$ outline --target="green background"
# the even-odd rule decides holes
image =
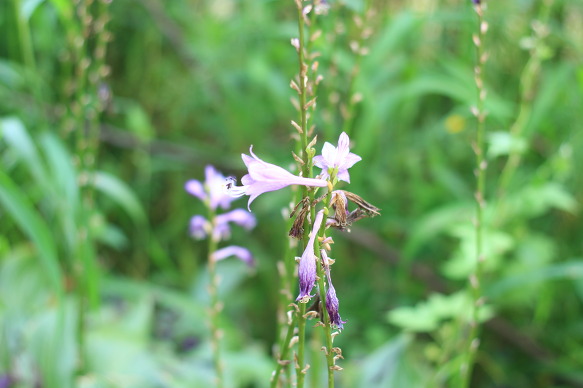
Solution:
[[[252,146],[261,159],[293,169],[294,130],[289,120],[297,120],[289,84],[298,70],[297,55],[289,40],[298,35],[294,1],[213,0],[131,1],[3,0],[0,6],[0,379],[12,379],[12,387],[203,387],[213,383],[207,316],[206,244],[187,235],[190,216],[206,213],[202,203],[183,190],[187,179],[203,179],[204,166],[211,163],[226,175],[246,174],[240,156]],[[334,282],[346,328],[334,343],[344,349],[336,384],[341,387],[450,387],[458,374],[470,310],[467,282],[474,260],[475,120],[469,110],[477,98],[474,80],[476,16],[469,1],[367,1],[330,1],[330,12],[315,19],[311,32],[322,29],[322,37],[312,43],[322,76],[314,117],[319,151],[325,140],[335,144],[343,129],[352,137],[352,151],[363,158],[350,170],[351,184],[343,186],[383,210],[380,217],[359,221],[349,233],[333,232]],[[583,108],[583,3],[579,1],[489,1],[484,15],[490,26],[483,44],[489,58],[485,67],[488,161],[485,216],[484,327],[471,387],[570,387],[583,385],[583,245],[580,210],[583,193]],[[262,387],[269,385],[280,286],[276,264],[285,254],[287,229],[281,210],[290,204],[290,188],[258,197],[251,207],[259,223],[253,231],[234,230],[230,242],[251,249],[258,264],[253,271],[233,258],[219,263],[227,386]],[[309,356],[313,371],[323,362],[318,335],[308,324],[315,339]],[[322,386],[323,369],[307,378],[309,386]],[[515,168],[508,166],[509,156],[519,159]],[[234,203],[245,208],[245,198]]]

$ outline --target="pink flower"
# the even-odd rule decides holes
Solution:
[[[226,194],[223,189],[225,181],[225,177],[212,166],[208,164],[205,169],[205,180],[204,184],[197,180],[189,180],[185,185],[185,190],[203,201],[208,201],[210,207],[214,210],[220,205],[223,209],[228,209],[234,198]]]
[[[213,237],[216,241],[225,240],[230,237],[230,227],[229,222],[239,225],[248,230],[252,229],[256,226],[256,221],[253,214],[243,209],[238,208],[223,214],[217,215],[215,219],[215,227],[213,231]]]
[[[300,185],[316,187],[327,187],[327,182],[322,179],[315,179],[296,176],[284,169],[276,165],[268,163],[258,158],[253,152],[251,145],[250,150],[251,157],[242,153],[242,158],[248,170],[248,173],[241,179],[243,186],[234,186],[234,178],[229,178],[232,180],[226,184],[231,196],[238,197],[244,195],[249,195],[248,209],[253,201],[260,195],[266,192],[275,191],[290,185]]]
[[[219,261],[231,256],[235,256],[250,266],[254,266],[254,261],[253,257],[251,253],[248,249],[238,246],[228,246],[220,249],[216,251],[212,254],[212,259],[215,261]]]
[[[298,271],[300,293],[296,300],[296,301],[307,302],[313,295],[310,294],[316,280],[317,273],[316,264],[317,259],[314,252],[314,243],[323,219],[323,210],[321,210],[317,213],[312,230],[309,236],[309,240],[305,249],[300,259]]]
[[[200,215],[196,215],[191,218],[190,222],[190,226],[189,228],[191,236],[197,239],[202,239],[207,236],[207,231],[210,227],[210,225],[207,221],[206,218]]]
[[[322,169],[321,177],[326,178],[330,176],[329,169],[337,169],[337,175],[338,180],[342,180],[349,183],[350,179],[348,171],[353,165],[362,159],[360,156],[350,152],[349,147],[350,140],[348,136],[345,132],[342,132],[338,141],[338,147],[335,147],[328,142],[325,143],[322,150],[322,155],[315,156],[313,159],[314,165]]]

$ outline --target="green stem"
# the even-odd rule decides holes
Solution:
[[[213,363],[216,375],[216,388],[223,388],[223,368],[221,354],[221,348],[220,344],[221,334],[219,320],[222,307],[219,300],[218,293],[218,277],[216,271],[216,262],[213,257],[214,253],[217,249],[218,243],[212,235],[208,238],[208,260],[209,284],[210,308],[209,312],[211,336],[211,341],[213,356]],[[208,202],[208,218],[211,223],[213,231],[215,226],[215,213]]]
[[[476,110],[474,113],[477,119],[477,128],[476,141],[474,149],[476,156],[476,168],[477,180],[475,197],[476,201],[475,246],[475,266],[469,282],[472,296],[472,310],[470,320],[470,332],[465,351],[465,358],[461,368],[461,388],[469,387],[471,377],[480,340],[479,312],[483,301],[481,297],[481,283],[484,259],[483,252],[484,211],[485,203],[484,196],[487,164],[485,158],[484,140],[485,136],[485,122],[486,114],[484,108],[485,91],[483,83],[483,67],[485,60],[483,49],[483,43],[487,27],[483,18],[483,9],[479,3],[475,7],[475,11],[478,17],[478,33],[474,39],[477,61],[475,68],[475,80],[478,94]]]
[[[307,87],[308,67],[305,61],[305,26],[303,12],[300,2],[297,10],[298,12],[298,31],[299,35],[298,39],[299,43],[297,50],[298,50],[299,72],[299,100],[300,126],[302,130],[300,134],[302,153],[302,159],[305,163],[302,167],[303,176],[307,177],[311,177],[311,169],[308,162],[309,156],[306,149],[308,145],[308,141],[307,134],[308,130],[307,125],[307,109],[305,109],[307,101]]]
[[[297,49],[298,53],[299,75],[299,101],[300,129],[301,157],[303,162],[302,169],[302,176],[307,177],[312,177],[311,158],[308,152],[307,121],[307,111],[306,107],[307,99],[307,87],[308,67],[305,61],[305,25],[301,0],[298,0],[297,4],[298,26],[298,45]],[[306,303],[299,303],[299,309],[297,313],[298,333],[298,350],[296,364],[296,369],[297,387],[302,388],[304,384],[305,371],[304,370],[305,355]],[[310,229],[309,221],[307,217],[304,228],[303,246],[304,250],[308,241],[308,236]],[[313,191],[309,191],[306,186],[302,186],[303,197],[309,197],[311,202],[314,196]],[[315,211],[311,208],[311,220],[314,220]]]
[[[277,366],[272,377],[270,387],[275,388],[278,386],[279,377],[287,359],[288,359],[290,350],[290,346],[289,345],[293,336],[294,331],[297,321],[297,315],[294,314],[291,322],[288,326],[287,334],[282,341],[279,348],[281,353],[277,361]]]
[[[334,353],[332,350],[333,345],[331,333],[331,324],[329,315],[326,306],[326,297],[325,274],[323,266],[321,264],[321,255],[318,248],[317,257],[318,261],[317,270],[319,294],[322,308],[321,309],[324,326],[323,327],[326,347],[325,354],[327,362],[327,366],[328,388],[334,388]],[[322,229],[319,234],[321,238],[324,234]]]
[[[536,41],[530,58],[525,66],[520,79],[520,103],[518,116],[512,125],[509,131],[512,139],[516,140],[520,138],[526,127],[531,116],[532,110],[532,102],[534,98],[537,81],[541,68],[543,58],[538,52],[542,43],[543,36],[537,36],[536,30],[532,39]],[[521,159],[521,155],[520,150],[512,149],[501,174],[498,189],[498,194],[500,198],[504,197],[512,178],[520,163]],[[547,0],[543,2],[538,19],[542,25],[546,25],[548,21],[553,3],[553,0]],[[502,215],[505,212],[501,211]]]
[[[304,384],[304,380],[306,371],[304,371],[305,347],[305,336],[306,322],[307,320],[305,315],[306,313],[307,303],[299,303],[299,311],[297,312],[298,330],[298,344],[297,363],[296,367],[297,385],[298,388],[302,388]]]
[[[35,71],[36,69],[36,65],[32,43],[29,25],[28,21],[24,17],[21,11],[21,0],[14,0],[13,4],[18,31],[22,60],[24,65],[28,70]]]

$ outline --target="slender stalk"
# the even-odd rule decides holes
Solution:
[[[321,309],[325,342],[326,349],[325,350],[325,354],[327,362],[327,376],[328,378],[327,383],[329,388],[334,388],[334,372],[335,368],[334,361],[334,352],[332,351],[333,345],[330,318],[326,306],[326,295],[325,274],[323,266],[321,264],[322,259],[320,249],[317,249],[316,256],[318,261],[317,270],[317,280],[321,304],[322,308]],[[323,239],[325,235],[326,222],[323,222],[318,234],[319,238]],[[326,207],[324,214],[326,217],[329,211]],[[325,201],[329,198],[327,194]]]
[[[297,49],[298,53],[299,71],[299,93],[298,91],[299,103],[300,127],[302,130],[300,134],[301,144],[302,159],[305,163],[302,167],[303,176],[307,177],[311,177],[311,169],[308,162],[309,156],[307,153],[308,140],[307,131],[308,133],[307,122],[307,107],[306,109],[307,97],[308,67],[305,61],[305,24],[301,0],[296,0],[298,16],[298,45]],[[307,191],[307,190],[304,186],[304,190]]]
[[[223,373],[223,368],[221,352],[221,344],[220,313],[222,309],[222,305],[219,300],[218,293],[218,288],[219,280],[216,271],[216,262],[213,257],[218,245],[218,241],[211,235],[208,240],[208,261],[209,283],[208,291],[210,298],[209,319],[211,334],[211,342],[213,357],[213,363],[216,375],[215,380],[217,388],[221,388],[224,386]],[[209,203],[207,203],[208,209],[208,218],[212,225],[212,230],[215,230],[215,213]]]
[[[312,177],[311,160],[311,155],[308,153],[307,103],[308,66],[305,62],[305,24],[303,12],[302,0],[296,0],[298,21],[298,43],[297,47],[299,70],[299,88],[298,95],[299,99],[300,137],[302,165],[302,175],[308,177]],[[306,308],[306,303],[299,303],[299,308],[297,312],[298,336],[298,349],[296,363],[296,370],[297,388],[303,388],[306,369],[304,365],[305,358]],[[303,249],[307,245],[310,228],[309,220],[307,217],[304,228]],[[309,197],[311,202],[314,196],[312,191],[309,191],[305,185],[302,189],[303,193],[303,197]],[[311,220],[313,220],[315,215],[315,210],[311,208]]]
[[[538,19],[539,21],[538,28],[534,28],[533,41],[536,42],[531,52],[531,56],[528,61],[521,75],[520,82],[520,103],[518,116],[510,128],[509,132],[513,140],[519,139],[526,127],[532,114],[532,102],[535,96],[535,91],[539,74],[544,56],[540,53],[542,44],[541,43],[548,33],[546,26],[554,0],[545,0],[542,5]],[[502,171],[499,182],[498,189],[498,194],[500,198],[504,197],[513,176],[521,161],[521,155],[520,151],[516,149],[510,150],[508,159]]]
[[[13,0],[13,6],[15,14],[15,19],[17,24],[19,39],[22,61],[27,70],[36,71],[36,65],[29,25],[22,12],[21,0]]]
[[[476,53],[476,65],[474,69],[474,77],[478,94],[477,104],[473,112],[477,120],[476,141],[474,145],[474,150],[476,157],[476,176],[477,180],[475,196],[476,204],[475,237],[475,263],[474,272],[470,277],[470,285],[472,297],[472,311],[470,319],[470,332],[465,351],[465,358],[461,368],[461,388],[469,387],[471,377],[480,340],[479,312],[483,301],[481,287],[484,257],[483,248],[484,216],[484,209],[486,204],[484,199],[487,163],[485,159],[485,149],[484,145],[486,113],[484,109],[484,102],[486,94],[483,82],[483,66],[486,60],[483,48],[483,42],[488,27],[483,17],[483,9],[481,4],[477,3],[474,7],[478,20],[478,33],[473,36]]]
[[[307,371],[304,366],[305,350],[305,337],[306,323],[307,319],[305,315],[306,313],[306,303],[299,303],[299,311],[297,312],[298,328],[298,348],[296,364],[297,387],[299,388],[303,387],[305,375]]]
[[[279,348],[281,353],[280,354],[277,361],[277,366],[273,374],[271,381],[270,388],[276,388],[278,385],[279,377],[283,368],[283,366],[287,365],[287,360],[289,356],[290,348],[290,343],[292,339],[295,327],[297,323],[297,315],[293,313],[292,319],[288,326],[287,334],[283,339],[281,343]]]

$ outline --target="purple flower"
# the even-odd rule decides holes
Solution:
[[[248,230],[249,230],[255,227],[256,223],[255,217],[249,212],[243,209],[235,209],[230,212],[218,215],[215,219],[215,227],[213,231],[213,237],[216,241],[225,240],[230,237],[230,231],[229,222],[232,222]]]
[[[305,249],[300,259],[298,271],[300,294],[295,300],[306,303],[313,295],[310,294],[316,280],[316,261],[317,259],[314,252],[314,243],[322,222],[323,216],[323,210],[320,210],[316,216],[312,230],[309,236],[309,240]]]
[[[238,246],[228,246],[220,249],[216,251],[212,254],[212,259],[215,261],[219,261],[231,256],[235,256],[240,259],[248,265],[250,266],[254,266],[254,261],[253,257],[251,253],[248,249]]]
[[[275,191],[290,185],[300,185],[316,187],[326,187],[327,183],[325,180],[299,177],[276,165],[268,163],[258,158],[253,152],[251,145],[250,150],[251,157],[242,153],[242,158],[248,170],[248,173],[241,179],[243,186],[234,186],[231,182],[227,185],[231,195],[237,197],[244,195],[250,195],[248,207],[250,210],[250,204],[260,195],[266,192]]]
[[[360,156],[350,152],[349,147],[350,140],[348,136],[345,132],[342,132],[338,141],[338,147],[335,147],[328,142],[325,143],[322,150],[322,155],[315,156],[313,159],[314,165],[322,169],[321,177],[326,178],[330,176],[329,169],[337,169],[337,175],[338,180],[342,180],[349,183],[350,179],[348,171],[349,168],[362,159]]]
[[[224,209],[229,208],[230,203],[235,199],[224,191],[225,177],[212,166],[208,164],[205,169],[205,179],[204,186],[199,180],[189,180],[185,185],[185,190],[203,201],[208,201],[210,207],[214,210],[220,205]]]
[[[16,382],[16,381],[10,374],[6,374],[4,375],[0,375],[0,388],[9,388],[13,386]]]
[[[341,320],[339,313],[339,301],[336,295],[335,289],[332,283],[331,278],[330,271],[330,267],[326,264],[326,274],[327,278],[328,286],[326,293],[326,309],[329,315],[330,319],[331,325],[336,326],[339,330],[343,330],[343,324],[347,322]],[[326,251],[322,250],[324,256]]]
[[[197,239],[202,239],[207,236],[207,232],[210,227],[208,221],[202,215],[196,215],[191,218],[189,228],[191,236]]]

